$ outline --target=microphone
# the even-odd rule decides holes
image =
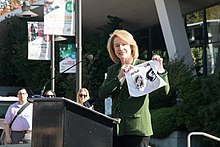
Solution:
[[[82,62],[86,60],[86,58],[89,62],[90,61],[93,59],[93,55],[91,54],[87,54],[89,55],[85,55],[87,56],[82,60],[78,62],[77,62],[73,65],[61,72],[60,74],[64,73],[72,68]],[[54,77],[53,77],[45,83],[43,89],[41,91],[40,97],[42,97],[46,87],[48,83],[52,81],[52,80],[56,78]]]
[[[86,57],[87,60],[91,61],[93,59],[93,55],[92,54],[88,54]]]
[[[88,108],[89,108],[95,104],[96,100],[97,99],[91,98],[90,99],[84,102],[83,105],[84,106]]]

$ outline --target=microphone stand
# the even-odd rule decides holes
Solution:
[[[71,66],[60,73],[61,74],[62,74],[69,70],[75,66],[82,62],[86,59],[91,60],[93,59],[93,55],[92,54],[88,54],[90,55],[87,55],[87,57],[80,61]],[[44,85],[43,89],[41,91],[40,97],[42,97],[46,87],[48,83],[52,81],[52,80],[56,78],[56,76],[52,78],[47,81]]]

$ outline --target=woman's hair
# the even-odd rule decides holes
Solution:
[[[85,99],[84,98],[85,101],[89,99],[90,98],[89,93],[89,92],[86,88],[83,88],[79,89],[79,90],[77,94],[76,102],[82,104],[85,102],[81,100],[83,99],[80,98],[80,94],[84,91],[86,93],[86,97],[84,97]]]
[[[45,96],[48,97],[56,97],[56,95],[54,91],[52,90],[48,90],[45,92]],[[50,91],[53,95],[48,96],[48,94]]]
[[[139,55],[138,47],[136,42],[133,37],[128,31],[124,30],[115,30],[112,34],[111,33],[107,43],[107,49],[109,53],[110,57],[114,63],[118,63],[120,61],[118,57],[115,54],[114,47],[114,43],[113,45],[115,37],[118,37],[123,40],[127,43],[130,44],[132,56],[135,59],[137,59]]]

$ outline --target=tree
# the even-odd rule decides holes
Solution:
[[[31,90],[30,91],[30,92],[34,92],[29,94],[33,94],[37,91],[40,91],[40,86],[41,88],[44,82],[42,79],[47,76],[49,72],[46,71],[47,67],[49,67],[49,62],[33,61],[27,59],[27,23],[25,19],[21,19],[16,17],[12,17],[5,20],[2,24],[4,28],[1,33],[5,35],[1,37],[1,45],[0,43],[1,52],[0,57],[1,55],[1,67],[0,65],[1,70],[1,74],[0,78],[1,82],[2,85],[11,86],[21,86],[26,87]]]

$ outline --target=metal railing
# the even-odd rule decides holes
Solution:
[[[192,132],[188,134],[187,139],[187,147],[191,147],[191,136],[194,135],[201,135],[212,139],[220,142],[220,138],[217,137],[209,134],[208,133],[200,132]]]

